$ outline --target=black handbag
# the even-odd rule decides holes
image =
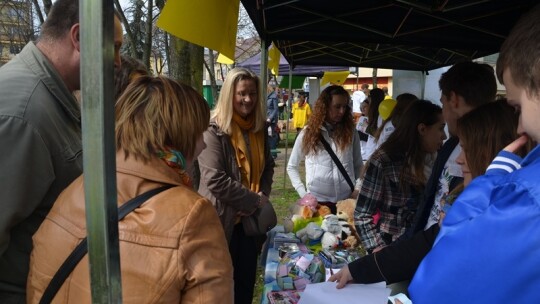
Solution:
[[[264,235],[270,230],[276,226],[277,222],[277,216],[273,207],[270,201],[269,201],[261,207],[257,209],[254,213],[249,216],[242,217],[242,223],[244,230],[245,234],[249,236],[255,236]]]
[[[321,133],[320,139],[321,143],[322,143],[326,150],[333,160],[344,177],[351,189],[351,192],[354,192],[354,185],[350,177],[334,152],[331,148],[329,144],[324,138]]]
[[[67,278],[81,260],[86,254],[88,250],[87,241],[85,237],[67,258],[53,277],[45,290],[39,304],[47,304],[51,302]],[[125,216],[137,208],[150,198],[174,186],[171,185],[167,185],[162,187],[150,190],[128,201],[118,208],[118,221],[122,220]]]

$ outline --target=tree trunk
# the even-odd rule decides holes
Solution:
[[[126,17],[119,1],[120,0],[114,0],[116,8],[119,13],[125,32],[126,30],[127,38],[127,44],[131,45],[128,49],[130,50],[130,56],[136,58],[137,58],[136,49],[136,44],[134,35],[131,29],[128,21]]]
[[[216,80],[215,69],[215,60],[214,51],[210,49],[208,49],[209,53],[208,58],[208,62],[207,66],[205,63],[205,65],[209,74],[211,84],[212,94],[212,99],[213,99],[211,103],[213,105],[215,105],[217,101],[217,95],[218,89]]]
[[[149,0],[148,3],[147,11],[146,30],[143,48],[143,55],[142,60],[144,64],[148,67],[150,67],[150,59],[152,47],[152,40],[153,18],[153,0]]]
[[[43,0],[43,2],[45,14],[46,15],[48,16],[48,14],[50,10],[52,5],[52,1],[50,0]]]
[[[200,93],[202,94],[202,87],[204,56],[203,47],[195,45],[171,35],[170,40],[170,45],[171,51],[170,53],[171,59],[169,72],[171,77],[189,85],[196,89]]]
[[[43,14],[40,7],[38,2],[37,0],[33,0],[34,7],[36,12],[36,14],[41,26],[44,22],[44,19]]]

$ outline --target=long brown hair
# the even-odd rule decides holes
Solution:
[[[460,118],[457,125],[458,137],[463,148],[472,177],[474,178],[483,174],[498,152],[518,137],[517,129],[519,114],[516,114],[513,108],[507,104],[505,100],[499,100],[495,102],[491,102],[479,107]]]
[[[331,104],[333,96],[337,95],[346,96],[349,100],[350,98],[349,94],[342,86],[332,85],[323,90],[320,95],[315,104],[312,115],[310,116],[304,136],[302,146],[303,152],[308,155],[310,152],[317,153],[320,140],[321,128],[326,119],[327,114]],[[348,106],[341,121],[336,125],[332,136],[337,145],[338,149],[342,151],[352,144],[352,139],[354,128],[354,123],[351,108]]]
[[[387,141],[382,144],[379,149],[383,150],[387,154],[393,159],[402,159],[403,161],[401,176],[411,176],[416,186],[421,186],[425,184],[426,180],[424,173],[424,169],[426,153],[422,148],[422,141],[421,136],[418,131],[418,125],[423,124],[430,127],[439,121],[442,114],[442,109],[438,106],[426,100],[415,100],[407,108],[396,126],[395,130],[390,136]],[[402,177],[401,182],[402,189],[406,191],[404,180]]]

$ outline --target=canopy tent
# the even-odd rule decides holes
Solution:
[[[241,0],[262,39],[274,42],[288,61],[294,66],[307,65],[350,66],[426,71],[452,64],[459,61],[470,60],[498,52],[499,48],[512,27],[522,14],[538,3],[536,0],[449,0],[338,0],[330,2],[321,0],[266,1],[256,0]]]
[[[341,71],[349,69],[342,67],[327,66],[305,65],[293,66],[292,73],[293,76],[303,76],[322,77],[325,71]],[[241,63],[238,63],[237,66],[242,67],[248,68],[256,74],[260,74],[261,58],[261,53],[259,53]],[[288,62],[282,54],[280,59],[278,75],[289,75],[290,66]]]

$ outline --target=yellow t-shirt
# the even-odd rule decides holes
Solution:
[[[302,128],[306,125],[308,120],[312,113],[310,106],[306,101],[302,106],[298,106],[298,102],[297,102],[292,105],[293,122],[293,127],[296,128]]]

